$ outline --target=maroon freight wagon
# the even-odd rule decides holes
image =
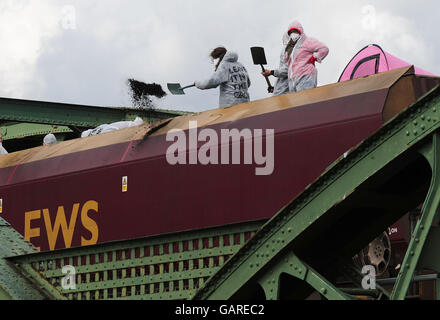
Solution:
[[[127,239],[235,224],[242,222],[265,220],[271,217],[319,176],[334,161],[369,136],[404,108],[408,107],[437,83],[440,79],[415,75],[412,66],[367,77],[221,109],[183,116],[158,124],[152,128],[146,125],[106,134],[18,152],[0,157],[0,197],[2,204],[0,216],[10,222],[12,226],[43,251]],[[210,141],[210,152],[218,153],[219,161],[216,165],[214,154],[205,153],[213,160],[207,165],[199,157],[200,149],[209,145],[205,134],[221,136],[224,130],[237,130],[242,136],[239,145],[239,156],[233,154],[238,142]],[[270,153],[268,139],[273,139],[273,162],[266,156],[266,171],[258,162],[243,155],[247,144],[255,147],[257,141],[262,142],[261,156]],[[176,141],[170,139],[170,133],[178,132],[188,139],[183,157],[187,164],[175,164],[168,158],[179,155],[170,151]],[[229,165],[223,164],[220,159],[226,152]],[[257,175],[258,169],[265,174]]]

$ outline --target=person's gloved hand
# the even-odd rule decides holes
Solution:
[[[271,76],[272,75],[272,71],[271,70],[267,70],[263,72],[262,71],[262,75],[266,77]]]
[[[309,61],[309,63],[310,63],[314,65],[315,65],[315,62],[319,60],[314,56],[312,56]]]

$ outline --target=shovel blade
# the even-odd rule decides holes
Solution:
[[[176,83],[171,83],[166,86],[168,86],[168,90],[174,95],[185,95],[185,93],[183,89],[180,84]]]
[[[263,47],[252,47],[251,50],[253,61],[255,65],[267,65],[267,59],[266,61],[265,51]]]

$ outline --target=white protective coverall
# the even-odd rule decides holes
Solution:
[[[283,37],[283,47],[280,56],[280,65],[278,69],[274,70],[272,71],[274,71],[273,75],[277,78],[273,95],[276,96],[288,93],[291,91],[289,91],[288,70],[288,66],[284,59],[286,48],[290,40],[289,36],[286,31]]]
[[[110,124],[104,124],[94,129],[91,129],[86,131],[82,133],[81,138],[83,138],[111,132],[121,130],[132,127],[141,125],[145,122],[139,117],[138,117],[133,121],[126,121],[118,122]]]
[[[0,135],[0,155],[4,155],[8,154],[7,150],[3,147],[2,142],[3,142],[3,138],[1,134]]]
[[[7,155],[8,153],[6,149],[2,146],[2,142],[0,142],[0,155]]]
[[[49,134],[45,136],[43,142],[44,145],[53,145],[57,144],[57,140],[55,136],[56,135],[50,134]]]
[[[251,85],[251,82],[247,70],[242,64],[238,62],[238,54],[230,51],[228,51],[225,55],[216,72],[212,75],[210,79],[203,81],[196,81],[195,84],[197,88],[203,90],[216,88],[220,85],[220,91],[219,104],[220,108],[231,106],[250,101],[250,96],[248,90]]]
[[[290,55],[286,53],[283,60],[288,64],[288,70],[289,86],[290,92],[296,92],[308,89],[315,88],[317,85],[317,80],[318,72],[315,66],[315,61],[320,63],[327,57],[329,50],[327,46],[317,40],[306,35],[302,26],[299,22],[295,21],[289,27],[287,31],[296,30],[300,33],[300,37],[297,41]]]

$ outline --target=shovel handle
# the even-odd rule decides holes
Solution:
[[[195,87],[195,84],[194,84],[181,88],[183,90],[190,88]]]
[[[268,76],[265,76],[266,81],[268,85],[268,91],[269,93],[273,93],[274,92],[274,88],[271,83]],[[261,65],[263,73],[264,72],[266,71],[263,65]]]

